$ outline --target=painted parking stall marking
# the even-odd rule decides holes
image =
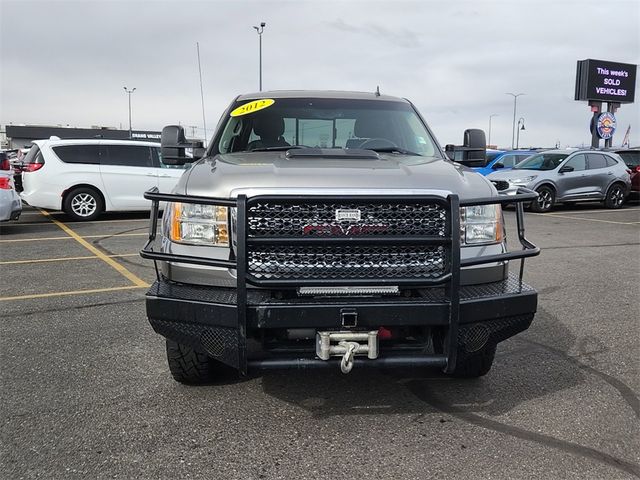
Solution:
[[[131,285],[116,287],[110,287],[104,288],[69,291],[55,292],[36,294],[31,294],[14,296],[0,297],[0,302],[5,301],[23,300],[45,298],[64,296],[68,296],[89,294],[127,290],[146,288],[149,285]]]
[[[126,237],[149,236],[145,233],[121,233],[123,234],[89,235],[82,235],[75,234],[78,238],[69,236],[48,237],[36,238],[16,239],[0,240],[0,243],[13,243],[20,242],[43,241],[66,240],[71,240],[79,238],[83,239],[92,238],[103,238],[122,237]],[[56,219],[52,221],[57,222]]]
[[[14,260],[8,261],[0,261],[0,265],[23,264],[56,262],[67,261],[90,260],[96,260],[101,259],[93,255],[88,256],[64,257],[58,257],[39,259]],[[111,258],[132,257],[136,257],[140,255],[137,253],[131,253],[129,254],[122,254],[106,255]]]
[[[74,239],[89,251],[109,265],[130,281],[137,287],[147,287],[150,285],[122,265],[111,258],[94,246],[88,242],[69,227],[63,223],[51,217],[48,212],[41,210],[42,214],[47,217],[68,235]],[[138,236],[142,234],[134,234]]]

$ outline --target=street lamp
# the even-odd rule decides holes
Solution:
[[[129,137],[131,140],[132,136],[132,130],[131,111],[131,94],[136,90],[135,86],[134,88],[130,90],[125,86],[123,87],[128,96],[129,116]]]
[[[517,132],[516,149],[520,148],[519,147],[519,140],[520,132],[521,130],[525,130],[524,119],[523,117],[520,117],[517,124]]]
[[[487,145],[491,145],[491,133],[492,117],[497,116],[499,116],[499,114],[492,114],[490,115],[489,116],[489,121],[488,136]]]
[[[517,97],[519,96],[526,95],[523,93],[516,94],[510,93],[505,93],[505,94],[513,96],[514,100],[513,122],[512,127],[512,141],[511,148],[514,149],[514,141],[516,125],[516,111]]]
[[[261,22],[259,27],[257,26],[252,26],[258,34],[259,38],[259,91],[262,91],[262,35],[264,28],[267,24],[265,22]]]

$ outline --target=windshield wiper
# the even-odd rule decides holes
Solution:
[[[286,151],[292,149],[300,149],[311,148],[304,145],[295,145],[291,146],[279,146],[267,147],[255,148],[247,151],[250,152],[273,151]]]
[[[414,152],[398,147],[392,147],[388,147],[370,148],[365,149],[370,150],[380,153],[396,153],[406,155],[421,156],[421,154]]]

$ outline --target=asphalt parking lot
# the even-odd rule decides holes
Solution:
[[[525,279],[540,291],[538,314],[530,330],[501,344],[492,372],[481,380],[450,380],[433,371],[403,371],[303,372],[271,373],[217,386],[187,387],[172,381],[165,362],[164,343],[146,322],[143,299],[146,285],[154,280],[153,265],[136,255],[146,236],[146,214],[109,215],[102,222],[72,223],[62,214],[45,214],[26,208],[19,222],[0,225],[0,291],[1,439],[0,478],[205,478],[209,479],[314,478],[404,478],[623,479],[640,477],[640,295],[640,205],[635,203],[615,212],[590,204],[560,208],[551,214],[526,214],[528,236],[543,249],[542,255],[527,262]]]

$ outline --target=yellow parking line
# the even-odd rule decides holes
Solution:
[[[17,260],[9,261],[0,261],[0,265],[19,264],[43,263],[48,262],[70,261],[81,260],[98,259],[100,258],[92,255],[90,256],[66,257],[60,257],[40,259]],[[139,256],[139,253],[133,253],[129,254],[122,254],[108,255],[108,257],[113,258],[126,257]]]
[[[0,243],[29,242],[32,241],[41,241],[62,240],[66,240],[75,239],[75,237],[65,236],[61,236],[59,237],[43,237],[37,238],[15,239],[0,240]],[[79,238],[103,238],[141,236],[148,236],[148,233],[123,233],[121,234],[117,234],[87,235],[81,236],[77,234],[75,235]],[[62,223],[56,220],[50,219],[54,222]]]
[[[150,219],[147,218],[143,219],[117,219],[109,220],[87,221],[79,221],[65,222],[67,225],[72,224],[91,224],[114,223],[137,222],[144,222],[148,223]],[[52,225],[48,222],[29,222],[21,223],[8,223],[2,226],[2,228],[9,227],[32,226],[41,226]]]
[[[47,217],[71,237],[75,239],[79,243],[96,256],[101,259],[129,280],[135,285],[139,287],[148,287],[149,284],[131,272],[122,265],[111,258],[94,246],[88,242],[74,231],[63,223],[51,217],[48,212],[41,210],[42,214]]]
[[[43,237],[39,238],[16,239],[0,240],[0,243],[11,243],[20,242],[39,241],[60,240],[66,240],[73,239],[70,237]]]
[[[136,289],[148,287],[148,285],[132,285],[128,286],[94,289],[71,291],[34,294],[22,295],[18,296],[0,297],[0,301],[6,301],[21,300],[52,297],[63,296],[80,295],[87,294],[107,292]]]

